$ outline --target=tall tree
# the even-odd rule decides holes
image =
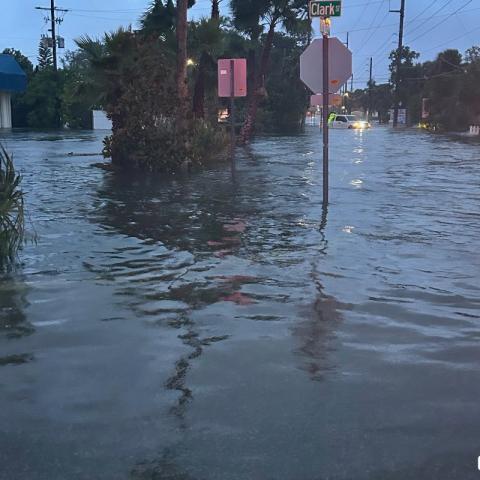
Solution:
[[[220,16],[220,12],[219,5],[221,0],[212,0],[212,7],[211,14],[211,18],[215,20],[219,20]]]
[[[460,103],[461,97],[461,88],[467,77],[462,61],[462,56],[458,50],[448,49],[438,55],[435,61],[430,62],[426,65],[425,72],[427,79],[423,91],[424,96],[430,98],[431,112],[431,120],[438,128],[450,130],[456,130],[468,127],[467,102],[463,107]]]
[[[177,19],[176,28],[177,50],[177,57],[176,80],[178,105],[177,116],[177,136],[183,136],[186,127],[188,112],[188,96],[187,73],[187,37],[188,25],[187,20],[188,0],[177,0]]]
[[[261,122],[259,126],[263,131],[290,132],[298,131],[304,127],[305,113],[309,105],[310,96],[299,77],[299,70],[300,56],[303,50],[302,42],[297,36],[287,35],[277,32],[274,39],[269,72],[266,82],[266,88],[268,92],[268,96],[262,104]]]
[[[465,57],[466,61],[468,62],[466,66],[466,73],[460,92],[460,99],[465,106],[469,123],[478,125],[480,122],[480,47],[476,46],[471,48],[466,52]]]
[[[253,83],[250,87],[250,92],[247,112],[241,134],[242,143],[248,142],[254,133],[259,104],[266,95],[265,82],[276,29],[280,24],[288,32],[307,32],[308,26],[308,2],[304,0],[231,0],[231,6],[234,17],[234,22],[237,27],[250,34],[253,41],[258,37],[259,33],[264,32],[259,65],[255,72]]]
[[[189,33],[189,52],[199,59],[198,64],[195,69],[196,71],[195,84],[193,94],[193,111],[196,118],[205,118],[205,98],[207,86],[207,75],[211,73],[215,68],[215,59],[218,55],[222,46],[223,42],[224,33],[220,26],[220,21],[217,19],[203,19],[198,22],[191,22]]]
[[[164,39],[170,40],[175,31],[176,21],[176,8],[172,0],[166,0],[166,3],[162,0],[153,0],[150,6],[143,16],[141,17],[140,22],[142,29],[142,33],[149,35],[155,35]]]
[[[53,58],[51,49],[47,45],[42,38],[39,45],[38,56],[37,60],[38,62],[38,70],[44,70],[49,69],[53,67]]]
[[[415,73],[415,61],[420,55],[420,54],[412,50],[408,46],[404,46],[402,49],[400,65],[400,70],[398,76],[398,99],[403,108],[407,107],[408,100],[411,93],[410,89],[415,86],[412,80],[418,76],[418,71]],[[389,68],[391,75],[390,81],[394,86],[397,81],[397,66],[398,50],[393,50],[389,57],[391,61]]]
[[[83,81],[78,84],[79,94],[87,95],[90,99],[91,104],[104,109],[110,114],[114,132],[123,128],[124,114],[115,107],[125,91],[125,83],[123,79],[128,77],[137,56],[136,37],[131,31],[121,28],[116,31],[105,34],[102,40],[95,40],[88,36],[84,36],[76,40],[78,46],[89,62],[89,69],[83,77]]]

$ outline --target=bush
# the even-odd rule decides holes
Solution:
[[[129,169],[171,172],[185,167],[201,164],[216,154],[223,152],[227,144],[224,132],[215,130],[214,126],[203,120],[189,119],[183,131],[179,133],[176,123],[178,106],[175,81],[175,60],[158,40],[139,38],[127,35],[130,55],[123,55],[110,65],[105,83],[109,92],[106,96],[105,109],[113,124],[112,135],[104,140],[104,154],[111,157],[114,165]]]
[[[21,180],[21,176],[16,174],[12,159],[7,153],[4,148],[0,144],[0,267],[3,268],[15,259],[16,254],[23,243],[24,237],[24,200],[23,193],[19,187]]]

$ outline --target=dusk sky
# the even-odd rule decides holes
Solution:
[[[354,56],[355,87],[363,87],[368,79],[368,59],[373,56],[374,76],[378,84],[386,81],[388,76],[388,52],[396,47],[399,15],[388,11],[400,8],[400,0],[343,0],[343,17],[332,21],[332,36],[338,36],[342,41],[346,41],[347,32],[350,32],[350,47]],[[406,0],[406,24],[405,44],[422,54],[421,60],[429,60],[444,48],[458,48],[462,53],[471,46],[480,44],[480,0]],[[57,7],[69,9],[60,28],[60,35],[66,39],[66,49],[75,49],[74,39],[84,34],[96,37],[121,25],[136,25],[138,18],[150,3],[146,0],[57,0]],[[2,0],[3,14],[3,23],[0,35],[0,48],[13,47],[20,50],[35,63],[40,35],[46,34],[49,27],[44,21],[44,12],[36,10],[35,6],[49,6],[49,0]],[[197,5],[190,10],[190,17],[195,18],[210,15],[210,0],[197,0]],[[223,0],[223,14],[229,14],[228,0]]]

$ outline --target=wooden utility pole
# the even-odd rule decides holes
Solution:
[[[57,8],[55,5],[55,0],[50,0],[50,7],[34,7],[38,10],[50,12],[50,18],[51,26],[50,30],[51,34],[51,43],[53,62],[53,67],[55,75],[55,84],[56,91],[54,92],[55,96],[56,120],[57,126],[60,126],[61,121],[60,116],[60,108],[59,85],[58,70],[57,47],[56,24],[57,23],[56,14],[57,12],[61,12],[65,13],[69,11],[67,9]]]
[[[368,114],[368,118],[369,122],[371,120],[372,104],[372,93],[373,87],[372,83],[373,69],[373,59],[371,56],[370,60],[369,79],[369,97]]]
[[[51,0],[50,12],[51,22],[51,30],[52,44],[53,62],[54,70],[56,73],[58,68],[57,59],[57,47],[55,25],[55,0]]]
[[[391,12],[400,14],[399,37],[398,49],[397,51],[396,66],[395,97],[394,102],[395,100],[394,110],[393,127],[397,127],[398,124],[400,96],[400,73],[402,61],[403,49],[404,22],[405,14],[405,0],[401,0],[401,6],[400,10],[392,10]]]
[[[53,62],[54,71],[56,72],[58,69],[57,48],[58,44],[58,40],[56,34],[56,26],[57,22],[61,24],[61,20],[57,20],[56,15],[57,12],[66,13],[70,10],[66,9],[55,7],[55,0],[50,0],[50,7],[35,7],[37,10],[49,12],[51,25],[50,31],[51,35],[51,43]]]
[[[344,84],[343,92],[345,95],[348,91],[348,81]],[[345,44],[348,49],[349,47],[349,32],[347,32],[347,35]]]

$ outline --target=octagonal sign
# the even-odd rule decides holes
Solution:
[[[336,93],[348,80],[352,75],[352,52],[336,37],[329,38],[329,93]],[[300,58],[300,77],[304,84],[315,94],[323,92],[323,39],[315,39],[303,53]]]

